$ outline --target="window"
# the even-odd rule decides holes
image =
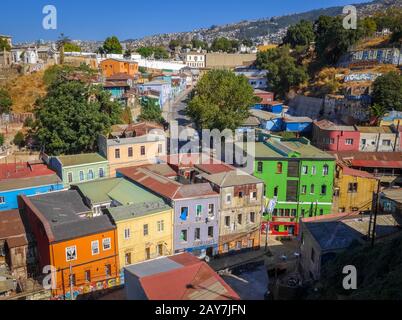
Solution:
[[[209,238],[213,238],[214,236],[214,228],[215,227],[212,226],[208,227],[208,236]]]
[[[354,140],[352,139],[346,139],[345,142],[346,145],[353,145]]]
[[[391,140],[383,140],[382,143],[383,146],[390,146],[391,144]]]
[[[286,201],[291,202],[296,202],[297,200],[297,196],[299,192],[299,185],[298,181],[292,180],[288,180],[287,183],[286,197]]]
[[[141,146],[141,154],[143,157],[146,153],[146,151],[145,146]]]
[[[308,173],[308,166],[303,166],[302,169],[302,173],[305,175],[309,174]]]
[[[99,242],[97,239],[96,241],[92,241],[91,244],[92,255],[95,255],[99,254]]]
[[[115,149],[115,159],[120,159],[120,149]]]
[[[85,273],[85,281],[87,282],[91,282],[91,274],[90,270],[86,270]]]
[[[111,276],[111,266],[112,265],[108,264],[106,265],[105,266],[105,274],[107,278]]]
[[[243,193],[241,190],[238,194],[238,196],[239,198],[243,198]]]
[[[202,213],[202,205],[197,205],[196,208],[196,217],[200,218]]]
[[[314,175],[316,175],[316,166],[312,166],[311,174]]]
[[[188,207],[182,207],[181,210],[180,219],[184,221],[186,221],[188,217]]]
[[[92,169],[90,169],[88,173],[88,180],[93,180],[94,178],[94,173]]]
[[[209,217],[214,217],[215,213],[214,212],[214,204],[209,204],[208,209],[208,213]]]
[[[311,184],[310,192],[311,194],[315,194],[315,185],[313,184]]]
[[[302,209],[301,212],[301,217],[304,217],[305,215],[305,209]]]
[[[68,183],[72,183],[73,181],[73,174],[74,173],[70,172],[68,174]]]
[[[75,260],[77,260],[77,251],[76,246],[71,246],[66,248],[66,260],[67,262]]]
[[[149,260],[151,259],[151,250],[149,247],[145,249],[145,256],[146,258],[144,259]]]
[[[163,244],[158,244],[157,248],[158,254],[158,256],[163,256],[164,254],[164,248]]]
[[[277,174],[281,174],[283,171],[283,166],[282,162],[278,162],[277,165]]]
[[[358,189],[358,183],[349,183],[348,186],[348,193],[357,193]]]
[[[290,215],[290,209],[285,209],[285,215],[284,213],[285,217],[289,217]]]
[[[0,204],[5,204],[5,198],[6,197],[2,196],[0,198]]]
[[[111,248],[111,238],[104,238],[102,242],[103,246],[103,249],[104,251],[112,249]]]
[[[312,248],[311,253],[311,260],[314,264],[315,260],[315,253],[314,248]]]
[[[320,216],[324,215],[324,210],[322,209],[320,209],[320,214],[319,212]]]
[[[241,250],[242,248],[242,242],[241,241],[237,241],[236,244],[236,250]]]
[[[250,222],[251,223],[255,223],[255,212],[250,212],[250,220],[249,218]]]
[[[366,139],[362,139],[362,145],[366,145],[367,141]]]
[[[329,140],[329,144],[335,144],[335,139],[334,138],[330,138]]]
[[[104,178],[105,177],[105,173],[103,168],[100,168],[99,171],[99,176],[100,178]]]
[[[296,217],[297,213],[297,210],[295,209],[291,209],[291,215],[292,217]]]
[[[301,191],[302,194],[306,194],[307,192],[307,186],[305,185],[303,185]]]
[[[164,230],[164,220],[161,220],[157,222],[157,231],[159,232],[163,232]]]
[[[284,216],[284,209],[279,209],[279,216]]]
[[[225,219],[225,225],[226,227],[230,227],[230,216],[226,216]]]
[[[279,188],[277,185],[274,189],[274,197],[277,197],[278,195]]]
[[[158,152],[160,155],[163,151],[163,145],[162,144],[158,144]]]
[[[322,185],[321,188],[321,195],[326,195],[327,191],[327,186],[326,185]]]
[[[324,165],[323,168],[323,174],[324,176],[328,176],[329,172],[329,166],[328,165]]]
[[[263,171],[263,162],[258,162],[257,167],[257,172],[262,173]]]
[[[226,203],[229,204],[231,203],[231,194],[226,194]]]
[[[127,241],[130,237],[132,235],[129,233],[131,233],[129,228],[126,228],[124,231],[124,237]]]
[[[199,241],[201,238],[201,232],[200,228],[195,228],[194,236],[194,240],[197,241]]]
[[[82,171],[79,172],[79,177],[80,181],[84,181],[84,172]]]
[[[128,149],[128,157],[131,157],[129,158],[133,157],[133,149],[134,148],[130,147]]]
[[[256,200],[257,198],[257,192],[255,191],[250,193],[251,200]]]
[[[226,242],[223,246],[223,252],[226,253],[229,251],[229,246]]]
[[[125,256],[125,265],[128,266],[126,265],[131,265],[131,253],[126,253]]]
[[[289,161],[288,164],[288,177],[299,177],[299,162],[297,161]]]
[[[242,223],[242,214],[238,214],[237,221],[240,226]]]
[[[148,236],[149,235],[149,231],[148,224],[144,224],[143,227],[143,234],[144,236]]]
[[[180,236],[181,241],[186,242],[187,242],[187,230],[182,230]]]

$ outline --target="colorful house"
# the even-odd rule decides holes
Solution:
[[[267,199],[267,211],[264,218],[268,222],[271,234],[286,235],[298,235],[298,221],[302,217],[325,215],[331,213],[332,207],[333,184],[335,165],[334,157],[312,146],[306,138],[292,139],[287,139],[271,136],[266,141],[257,143],[255,149],[255,166],[254,175],[265,182],[265,195]]]
[[[145,122],[130,125],[119,125],[112,127],[112,132],[107,136],[99,136],[98,141],[99,151],[101,155],[108,159],[109,167],[109,177],[116,177],[116,170],[120,168],[156,163],[158,157],[166,155],[166,138],[163,129],[160,125]]]
[[[160,93],[159,100],[159,104],[162,108],[172,97],[172,85],[170,81],[160,80],[153,80],[155,81],[147,82],[138,86],[141,93],[146,93],[150,91],[156,91]]]
[[[264,185],[263,181],[258,179],[253,176],[241,171],[237,170],[233,167],[225,164],[216,164],[206,165],[200,164],[195,166],[202,180],[211,184],[213,189],[218,191],[220,195],[220,210],[219,243],[219,254],[224,254],[260,248],[260,235],[261,219],[264,208]]]
[[[313,136],[312,143],[317,147],[323,150],[334,151],[355,151],[359,150],[359,146],[360,134],[358,130],[353,126],[342,125],[338,125],[330,121],[326,120],[322,120],[314,122],[313,127]]]
[[[274,101],[274,93],[272,92],[267,91],[259,89],[255,89],[254,91],[254,95],[260,98],[261,100],[259,103],[254,106],[254,108],[258,109],[262,108],[267,105],[269,103]]]
[[[128,60],[114,59],[105,59],[107,60],[103,60],[100,64],[100,68],[102,69],[103,74],[105,77],[109,77],[113,76],[117,74],[126,74],[131,76],[135,76],[139,71],[139,67],[137,62],[132,61]]]
[[[109,176],[109,161],[97,153],[86,154],[66,155],[49,158],[49,166],[57,172],[58,176],[62,179],[65,186],[70,186],[70,185],[104,178]]]
[[[360,139],[359,150],[365,152],[388,152],[399,151],[399,140],[398,133],[393,131],[391,127],[360,127],[356,127],[360,134]]]
[[[28,196],[45,193],[63,189],[63,183],[54,171],[50,170],[46,165],[41,162],[29,162],[25,163],[0,164],[0,211],[9,210],[18,208],[18,195],[26,195]]]
[[[68,190],[37,196],[29,197],[23,196],[19,198],[20,206],[26,215],[37,243],[38,258],[40,270],[47,266],[54,266],[55,270],[51,273],[56,287],[52,291],[53,299],[74,299],[79,295],[113,287],[120,283],[116,228],[107,215],[92,217],[91,209],[86,205],[78,192],[73,190]]]
[[[367,172],[350,168],[342,162],[338,161],[336,166],[335,183],[334,188],[333,211],[334,213],[351,212],[356,212],[358,213],[373,210],[373,199],[374,195],[377,191],[379,181],[371,174]]]
[[[186,168],[179,165],[175,170],[167,164],[156,164],[137,167],[123,168],[117,170],[119,176],[123,176],[137,184],[142,186],[164,198],[174,208],[174,222],[173,247],[175,253],[185,252],[190,252],[197,256],[215,256],[218,252],[219,228],[219,194],[213,190],[209,183],[192,183],[190,173],[194,167]]]
[[[298,117],[292,116],[285,114],[282,120],[282,131],[300,133],[306,133],[311,131],[312,129],[312,119],[308,117]]]
[[[173,209],[165,201],[151,193],[136,187],[141,191],[136,194],[132,194],[134,199],[136,199],[135,203],[127,206],[112,207],[107,210],[111,218],[117,226],[119,256],[120,258],[120,267],[122,268],[129,265],[173,254]]]

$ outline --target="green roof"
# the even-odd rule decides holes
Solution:
[[[83,183],[76,186],[84,196],[88,198],[93,204],[105,203],[114,200],[123,205],[130,205],[132,204],[153,202],[162,200],[161,198],[146,190],[122,178],[112,178],[110,179],[106,179]]]
[[[162,200],[160,199],[157,201],[144,203],[138,203],[126,206],[114,207],[107,209],[115,222],[135,218],[140,217],[157,213],[169,210],[171,207]]]
[[[90,153],[86,154],[66,155],[65,155],[57,157],[64,167],[78,166],[81,165],[96,163],[103,162],[107,162],[107,159],[101,156],[100,154],[96,153]]]
[[[281,139],[276,137],[274,138],[270,138],[264,142],[259,142],[255,144],[255,158],[284,158],[317,159],[331,159],[336,160],[333,156],[311,145],[308,140],[304,138],[298,139]]]

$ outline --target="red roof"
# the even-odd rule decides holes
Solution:
[[[337,162],[337,163],[341,168],[342,166],[343,174],[351,176],[359,177],[364,178],[368,178],[375,179],[375,177],[371,174],[365,171],[363,171],[351,168],[340,162]]]
[[[208,174],[214,174],[228,172],[233,171],[236,169],[235,168],[227,164],[222,163],[220,164],[201,164],[195,165],[196,168]]]
[[[28,178],[41,176],[54,175],[55,172],[49,169],[45,164],[41,163],[29,163],[25,162],[23,163],[0,164],[0,180],[16,179],[23,178]]]
[[[149,300],[240,300],[240,298],[234,290],[207,264],[188,253],[184,253],[177,256],[167,257],[184,267],[163,272],[140,278],[140,282],[146,295]]]
[[[371,152],[349,151],[340,151],[336,152],[328,152],[335,156],[338,160],[342,161],[351,166],[356,167],[379,168],[402,168],[402,152]]]
[[[360,167],[373,168],[371,167],[380,168],[402,168],[402,161],[391,161],[371,160],[351,160],[351,162],[352,166],[356,167]]]

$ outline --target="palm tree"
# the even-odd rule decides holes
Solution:
[[[387,111],[384,107],[384,106],[377,104],[373,104],[370,108],[370,113],[373,118],[373,119],[376,123],[377,124],[380,119],[385,115]]]
[[[68,37],[63,34],[65,33],[61,33],[57,41],[57,47],[59,51],[60,55],[60,64],[64,64],[64,48],[65,44],[72,42],[70,41],[72,40]]]

